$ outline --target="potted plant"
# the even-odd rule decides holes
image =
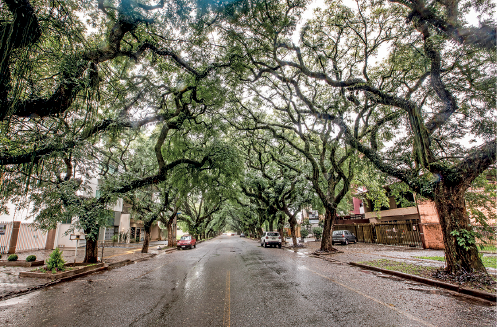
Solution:
[[[305,238],[309,235],[309,231],[306,229],[302,228],[300,232],[301,236],[301,242],[303,243]]]
[[[317,227],[313,228],[313,233],[317,241],[318,240],[321,238],[323,231],[324,230],[320,227]]]

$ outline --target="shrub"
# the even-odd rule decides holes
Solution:
[[[29,255],[26,259],[27,262],[32,262],[36,260],[36,256],[34,255]]]
[[[303,228],[302,228],[300,232],[301,236],[302,239],[306,238],[309,234],[309,231],[307,229]]]
[[[9,255],[7,260],[10,261],[17,261],[18,259],[18,255],[16,254],[13,254]]]
[[[47,270],[51,270],[53,273],[59,271],[64,271],[64,267],[65,261],[62,257],[62,250],[61,252],[59,248],[56,248],[50,255],[46,262],[47,262]]]
[[[316,238],[316,239],[320,239],[322,235],[323,231],[324,230],[320,227],[317,227],[313,228],[313,233]]]

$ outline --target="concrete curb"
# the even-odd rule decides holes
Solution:
[[[70,276],[53,280],[44,284],[39,285],[20,290],[13,291],[1,296],[0,297],[0,301],[19,296],[41,289],[50,286],[54,285],[59,283],[68,281],[94,273],[106,270],[110,270],[122,267],[131,264],[147,260],[151,258],[156,256],[158,254],[151,254],[149,256],[135,260],[126,259],[126,260],[115,262],[110,264],[106,264],[102,267],[77,274]],[[177,250],[174,248],[169,248],[164,251],[164,253],[169,253]]]
[[[366,269],[380,272],[411,280],[429,285],[438,287],[464,294],[469,295],[483,299],[494,303],[495,305],[496,299],[496,294],[486,292],[457,286],[452,284],[439,281],[418,276],[406,274],[401,272],[393,271],[361,264],[353,262],[349,262],[349,266],[350,265]]]

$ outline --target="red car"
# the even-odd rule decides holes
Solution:
[[[196,239],[194,238],[190,235],[183,235],[177,243],[177,249],[194,248],[196,248]]]

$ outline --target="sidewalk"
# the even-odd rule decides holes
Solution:
[[[105,247],[103,253],[105,263],[110,264],[128,260],[134,261],[155,254],[159,253],[158,247],[165,249],[167,245],[167,241],[155,241],[150,243],[148,255],[140,253],[142,247],[142,243],[121,244],[114,247]],[[12,292],[35,287],[46,284],[49,280],[38,278],[19,278],[19,272],[24,271],[29,271],[36,268],[28,267],[12,267],[0,266],[0,298]],[[24,261],[28,255],[35,255],[38,260],[46,260],[52,251],[50,250],[38,250],[18,253],[19,261]],[[75,249],[62,249],[64,259],[68,263],[74,262]],[[79,247],[77,253],[76,262],[82,262],[85,254],[85,247]],[[102,254],[102,248],[99,248],[99,258]],[[7,255],[3,254],[2,259],[6,259]]]
[[[424,259],[420,259],[415,257],[427,257],[444,256],[444,251],[440,250],[426,249],[386,245],[369,243],[357,243],[346,245],[335,245],[334,247],[343,253],[332,254],[331,258],[341,262],[359,262],[383,259],[388,259],[425,266],[429,266],[439,268],[443,268],[446,264],[442,261]],[[307,255],[311,254],[315,251],[320,249],[320,242],[313,239],[306,239],[305,248],[299,248],[297,251]],[[493,268],[487,268],[487,271],[492,274],[497,274],[497,269]],[[484,256],[497,256],[497,254],[485,253]],[[291,239],[287,239],[287,245],[292,245]]]

